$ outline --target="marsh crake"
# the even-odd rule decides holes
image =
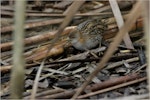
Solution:
[[[94,19],[90,20],[88,20],[78,25],[75,29],[75,30],[72,31],[69,36],[71,43],[76,49],[81,50],[89,50],[97,46],[98,44],[101,45],[102,37],[102,33],[106,30],[107,26],[105,22],[105,21]]]

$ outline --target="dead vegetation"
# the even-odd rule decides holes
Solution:
[[[113,2],[109,1],[71,1],[66,1],[65,0],[55,1],[33,0],[35,1],[27,1],[25,15],[26,17],[24,25],[25,32],[24,43],[24,50],[23,54],[25,61],[25,72],[23,92],[20,98],[29,99],[71,99],[101,99],[106,98],[115,99],[119,97],[134,98],[149,98],[148,85],[148,77],[146,71],[148,65],[146,57],[146,42],[144,37],[145,31],[144,21],[145,19],[142,14],[142,5],[144,1],[140,2],[135,0],[126,1],[114,0]],[[14,63],[13,55],[15,51],[11,50],[15,44],[13,32],[15,28],[15,1],[13,0],[1,1],[1,46],[0,44],[1,52],[1,65],[0,69],[1,73],[1,99],[9,99],[12,92],[10,85],[11,74]],[[69,34],[78,27],[79,24],[90,19],[99,19],[105,21],[107,25],[107,28],[102,35],[102,43],[101,45],[86,51],[82,51],[75,48],[70,41]],[[16,83],[21,80],[17,79]]]

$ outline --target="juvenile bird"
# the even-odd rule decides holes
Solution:
[[[102,35],[101,34],[106,30],[107,26],[105,22],[105,21],[100,20],[96,19],[91,19],[93,20],[88,20],[78,25],[75,30],[72,31],[69,36],[71,43],[76,49],[81,50],[89,50],[97,46],[98,44],[101,45],[102,37]]]

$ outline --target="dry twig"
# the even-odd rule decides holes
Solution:
[[[18,0],[16,1],[15,12],[16,10],[15,17],[15,22],[16,20],[15,24],[14,37],[14,49],[13,62],[13,66],[14,66],[12,71],[11,78],[11,98],[14,99],[21,99],[22,97],[22,95],[24,87],[24,72],[25,74],[24,65],[25,65],[24,58],[22,55],[23,55],[24,47],[24,41],[23,43],[24,35],[24,28],[23,30],[25,18],[25,13],[26,1],[24,0],[22,1]]]
[[[99,71],[103,68],[105,64],[109,59],[114,52],[118,45],[121,41],[126,32],[127,32],[131,29],[132,25],[136,22],[136,19],[140,16],[141,12],[140,14],[141,6],[142,2],[140,1],[138,1],[135,6],[132,10],[130,14],[130,16],[127,20],[125,24],[119,31],[113,42],[112,42],[110,46],[106,52],[106,53],[102,59],[93,73],[90,73],[92,74],[88,77],[86,82],[84,82],[82,86],[80,87],[82,88],[79,88],[75,95],[74,95],[72,99],[78,98],[77,97],[85,88],[88,84],[93,78],[94,77],[96,76]]]
[[[148,61],[147,59],[148,63],[147,73],[148,75],[149,91],[150,91],[150,72],[149,73],[150,69],[150,45],[149,47],[150,43],[150,39],[149,41],[150,34],[150,30],[149,27],[150,23],[150,19],[149,6],[150,3],[149,0],[145,1],[143,1],[143,5],[141,6],[143,6],[144,14],[143,13],[144,17],[144,29],[147,43],[147,55],[146,53],[147,57]],[[149,93],[149,98],[150,96],[150,92]]]
[[[144,77],[139,79],[138,79],[124,83],[114,86],[113,86],[109,88],[104,89],[97,91],[93,92],[83,95],[79,96],[78,99],[81,99],[86,98],[90,96],[91,96],[102,93],[110,91],[116,89],[130,85],[144,81],[148,78]]]
[[[65,18],[63,22],[60,26],[57,33],[56,34],[54,39],[53,40],[51,45],[47,51],[47,52],[44,59],[41,64],[38,71],[35,79],[33,88],[31,96],[31,99],[35,99],[35,95],[37,90],[38,81],[42,70],[44,66],[44,63],[47,57],[47,55],[52,48],[55,42],[59,39],[60,35],[64,29],[69,23],[76,12],[79,8],[84,2],[84,0],[82,1],[74,1],[70,7],[69,6],[70,11],[69,11],[67,16]]]
[[[122,27],[124,23],[120,10],[116,0],[113,1],[109,0],[110,4],[111,7],[113,12],[116,19],[116,21],[118,25],[119,29],[120,28]],[[125,44],[127,48],[134,49],[132,42],[129,36],[128,32],[127,32],[124,37],[123,39]]]
[[[129,75],[119,77],[114,79],[110,79],[105,81],[104,82],[90,85],[89,85],[84,89],[91,91],[95,91],[107,88],[113,86],[124,83],[125,82],[127,82],[132,81],[136,79],[141,78],[141,75],[137,74],[138,73],[134,73]],[[69,98],[74,95],[74,93],[79,89],[76,89],[74,90],[65,91],[63,92],[50,95],[40,97],[42,98],[45,99],[60,99],[61,97],[61,99],[65,98]]]

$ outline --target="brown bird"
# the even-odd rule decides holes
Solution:
[[[107,26],[105,22],[105,21],[94,19],[92,20],[88,20],[78,25],[75,30],[72,31],[69,36],[71,43],[76,49],[81,50],[89,50],[97,46],[98,44],[101,45],[102,37],[102,35],[101,34],[106,30]]]

